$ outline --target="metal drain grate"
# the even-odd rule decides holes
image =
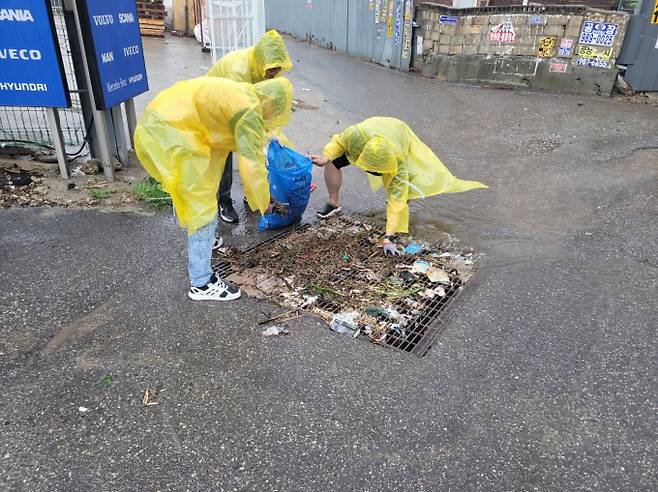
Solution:
[[[402,298],[390,302],[399,315],[408,315],[408,320],[404,326],[391,322],[385,336],[375,342],[392,349],[420,356],[425,355],[440,334],[444,325],[454,310],[455,302],[463,292],[466,285],[462,282],[456,270],[450,270],[448,274],[452,284],[444,287],[445,296],[437,296],[430,299],[415,298],[417,303],[412,311]],[[279,233],[258,244],[239,252],[240,257],[259,252],[276,242],[295,234],[303,234],[310,226],[306,224],[297,226]],[[312,306],[327,313],[338,314],[344,311],[345,307],[339,298],[321,298]],[[355,269],[342,269],[325,279],[329,285],[349,284],[351,278],[357,274]],[[228,276],[238,270],[232,261],[220,260],[215,267],[220,276]],[[424,290],[437,285],[422,275],[413,282]],[[416,261],[412,255],[407,258],[398,260],[398,264],[410,266]],[[353,226],[359,223],[342,216],[339,220],[346,226]],[[378,237],[384,235],[373,229],[371,236]],[[364,239],[361,245],[372,248],[372,244]],[[473,268],[473,275],[477,270]]]
[[[454,282],[452,286],[446,288],[444,297],[437,297],[424,301],[421,310],[409,322],[406,326],[388,331],[383,345],[399,351],[411,353],[418,356],[425,355],[440,334],[444,325],[448,321],[454,303],[465,287],[461,282]],[[340,313],[342,309],[339,303],[321,299],[316,305],[320,309],[336,314]],[[399,301],[393,304],[400,314],[410,314],[409,308]],[[348,281],[354,274],[342,272],[332,279],[338,281]],[[430,281],[425,279],[421,281],[424,287],[430,288]]]
[[[309,224],[298,224],[281,231],[273,235],[267,239],[245,249],[239,251],[240,255],[244,255],[263,248],[268,245],[299,231],[306,230],[309,226]],[[213,267],[213,270],[221,277],[225,277],[235,272],[234,266],[228,261],[220,257]]]

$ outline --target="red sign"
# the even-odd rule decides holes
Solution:
[[[503,43],[514,43],[516,36],[514,28],[510,20],[506,20],[506,21],[496,26],[491,28],[490,33],[490,39],[492,42]]]
[[[568,65],[565,63],[551,63],[549,69],[550,72],[562,73],[566,73]]]

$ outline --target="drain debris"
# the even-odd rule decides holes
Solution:
[[[248,296],[270,299],[288,308],[304,310],[322,318],[334,331],[355,337],[364,336],[376,343],[423,356],[438,334],[438,327],[447,308],[474,274],[477,255],[471,250],[459,250],[453,245],[432,245],[407,238],[397,244],[414,252],[401,257],[387,257],[380,253],[384,232],[370,224],[345,217],[333,217],[329,220],[297,228],[244,252],[230,251],[219,265],[218,272],[241,287]]]

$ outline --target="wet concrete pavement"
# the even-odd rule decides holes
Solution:
[[[654,490],[658,488],[656,314],[658,150],[641,148],[658,146],[658,109],[602,99],[493,90],[446,84],[394,72],[290,40],[296,96],[319,109],[297,111],[287,132],[301,150],[319,151],[334,131],[373,114],[403,118],[458,176],[488,183],[490,190],[434,198],[412,205],[415,234],[430,240],[449,230],[486,254],[484,267],[428,356],[418,359],[332,333],[309,317],[291,323],[289,337],[262,338],[257,322],[278,308],[247,298],[231,304],[197,305],[186,300],[185,242],[172,217],[48,209],[0,210],[0,385],[3,395],[0,405],[0,488],[18,490],[210,490]],[[190,40],[168,39],[167,46],[151,39],[145,44],[153,88],[202,72],[209,63]],[[380,213],[384,198],[370,193],[362,175],[352,168],[345,171],[343,201],[348,213]],[[235,245],[255,237],[244,225],[226,234]],[[161,387],[156,406],[143,407],[142,396],[146,387]],[[321,185],[313,198],[313,207],[324,200]],[[99,383],[108,372],[114,376],[109,388]]]

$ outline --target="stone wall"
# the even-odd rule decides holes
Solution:
[[[615,62],[621,48],[629,18],[628,14],[622,12],[604,11],[582,7],[510,7],[467,9],[452,9],[432,4],[422,4],[416,11],[417,28],[415,33],[413,67],[425,75],[443,80],[526,87],[575,93],[607,95],[611,93],[617,73]],[[586,32],[595,27],[598,36],[587,36],[579,43],[584,27]],[[606,42],[611,43],[610,47],[599,45]]]

